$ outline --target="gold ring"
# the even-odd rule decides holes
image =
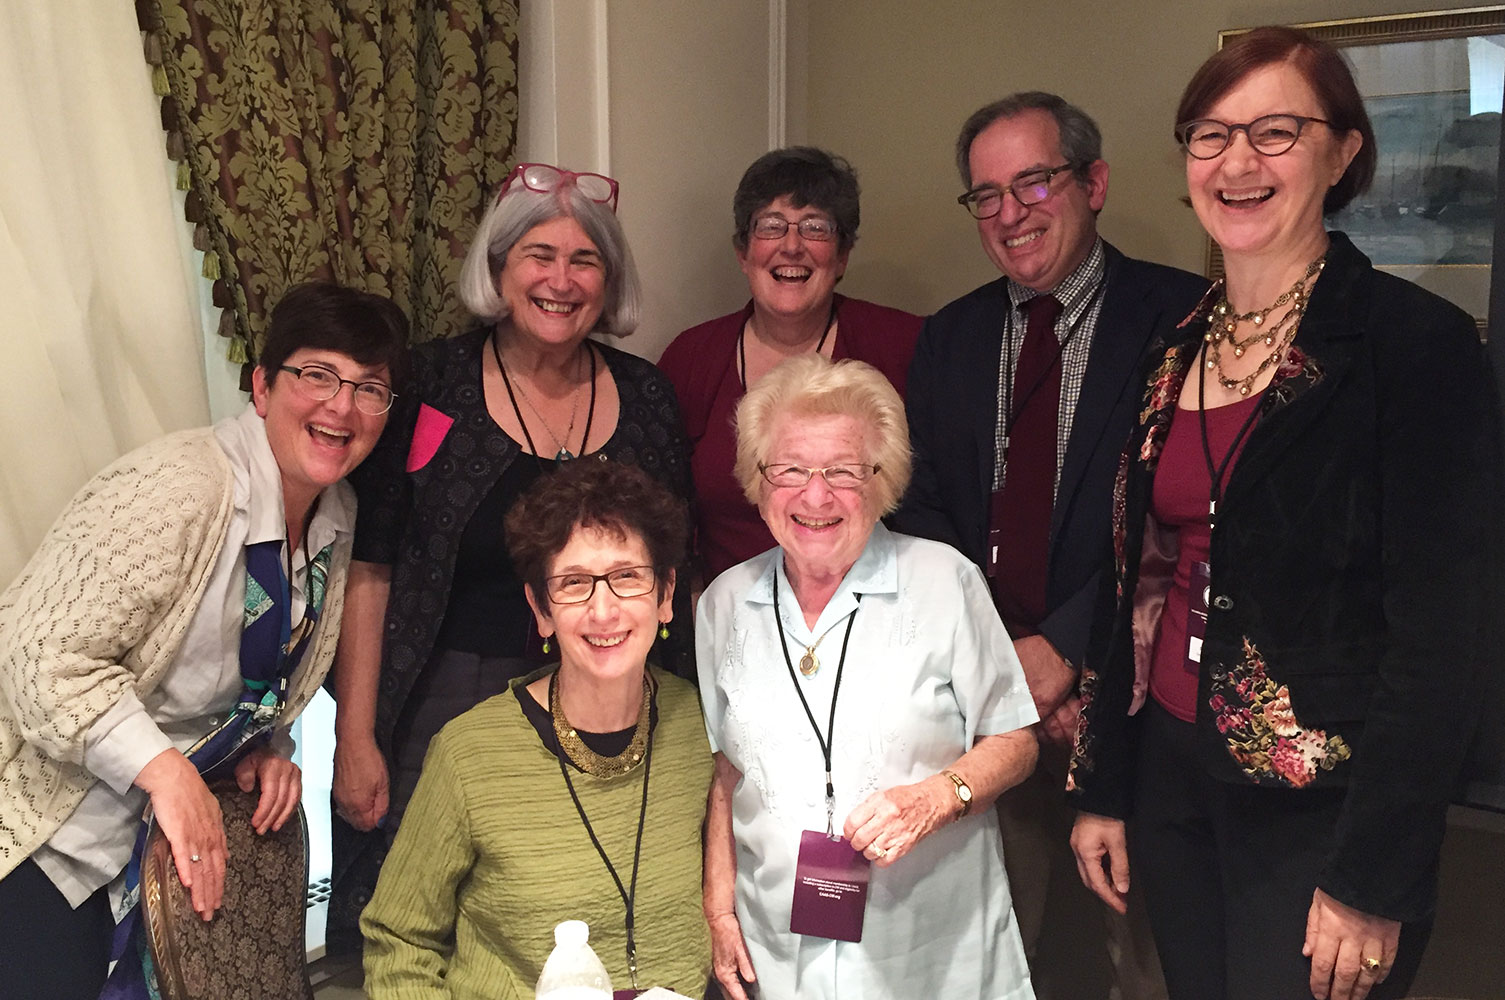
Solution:
[[[1371,956],[1363,959],[1362,963],[1365,969],[1371,973],[1378,971],[1382,964],[1381,959]]]
[[[889,853],[887,849],[874,845],[874,849],[876,858],[881,859],[885,858]]]
[[[193,863],[197,863],[201,861],[200,855],[196,854],[192,854],[190,857],[190,861]]]

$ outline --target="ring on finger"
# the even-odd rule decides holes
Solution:
[[[875,845],[873,846],[876,859],[881,859],[886,858],[889,852],[886,848]]]
[[[190,855],[190,862],[195,863],[199,863],[201,860],[201,856],[195,853]]]
[[[1364,970],[1372,974],[1378,972],[1382,964],[1381,958],[1371,956],[1362,959],[1362,963]]]

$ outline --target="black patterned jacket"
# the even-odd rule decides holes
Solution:
[[[1500,617],[1501,466],[1499,420],[1493,379],[1471,318],[1434,294],[1379,271],[1342,234],[1334,233],[1328,259],[1288,356],[1260,405],[1261,414],[1228,481],[1211,541],[1211,596],[1198,691],[1197,729],[1203,763],[1219,779],[1288,789],[1345,788],[1335,845],[1318,883],[1328,894],[1367,913],[1417,921],[1431,912],[1447,805],[1474,724],[1481,671],[1494,656],[1492,620]],[[1081,689],[1084,705],[1071,764],[1070,795],[1080,809],[1117,818],[1130,815],[1140,716],[1128,714],[1142,699],[1160,602],[1175,563],[1175,533],[1159,528],[1150,509],[1155,470],[1185,378],[1206,329],[1205,312],[1178,329],[1178,338],[1153,351],[1142,406],[1121,467],[1114,504],[1116,573],[1103,589]]]

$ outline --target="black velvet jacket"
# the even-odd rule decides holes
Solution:
[[[1459,309],[1416,286],[1375,270],[1345,236],[1334,232],[1328,259],[1289,353],[1260,405],[1261,415],[1228,482],[1211,541],[1211,596],[1198,693],[1197,727],[1204,764],[1216,778],[1279,788],[1345,789],[1335,846],[1318,884],[1330,895],[1359,909],[1399,920],[1420,920],[1431,912],[1447,806],[1475,719],[1480,673],[1496,653],[1494,619],[1500,616],[1501,461],[1496,390],[1472,320]],[[1114,505],[1116,575],[1103,586],[1081,690],[1084,705],[1072,761],[1070,790],[1078,808],[1119,818],[1130,814],[1141,701],[1162,597],[1175,564],[1175,534],[1157,526],[1150,511],[1154,475],[1180,391],[1206,328],[1205,311],[1177,329],[1177,336],[1152,353],[1142,407],[1121,468]]]

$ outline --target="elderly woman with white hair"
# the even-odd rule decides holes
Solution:
[[[1032,771],[1037,751],[1028,727],[1038,719],[1012,646],[977,568],[948,545],[891,533],[878,520],[896,506],[908,483],[911,459],[903,404],[887,379],[866,363],[807,355],[783,363],[750,388],[737,410],[736,475],[779,546],[725,572],[704,592],[698,607],[697,652],[701,694],[717,770],[708,805],[704,905],[712,936],[715,975],[727,997],[744,1000],[754,980],[763,1000],[837,997],[1032,998],[1033,991],[1012,912],[993,800]]]
[[[540,164],[520,164],[512,171],[476,232],[461,274],[461,298],[483,325],[465,334],[415,348],[412,380],[374,454],[354,479],[361,502],[345,619],[336,668],[334,892],[330,912],[330,946],[340,952],[358,944],[357,921],[417,780],[429,740],[443,725],[543,663],[549,648],[538,632],[507,549],[503,516],[530,485],[565,461],[605,458],[638,465],[682,499],[689,494],[688,452],[672,387],[649,363],[587,337],[592,333],[622,336],[636,328],[640,306],[639,280],[615,210],[619,188],[612,178]],[[655,660],[672,671],[688,671],[688,635],[658,643]]]

